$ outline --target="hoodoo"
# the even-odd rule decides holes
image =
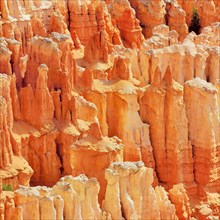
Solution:
[[[209,220],[218,220],[220,211],[220,0],[0,0],[0,220],[150,220]]]

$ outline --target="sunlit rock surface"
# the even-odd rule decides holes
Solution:
[[[220,4],[218,0],[59,0],[0,0],[0,216],[0,220],[25,219],[189,219],[218,219],[220,211],[220,56]],[[193,8],[197,8],[201,27],[199,36],[189,30]]]

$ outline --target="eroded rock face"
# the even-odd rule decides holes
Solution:
[[[140,22],[135,16],[135,12],[133,8],[131,6],[129,1],[127,0],[116,0],[112,1],[107,1],[107,5],[110,13],[112,17],[115,21],[117,26],[120,31],[120,34],[124,44],[127,47],[140,47],[144,39],[144,38],[141,32],[142,30],[140,26]]]
[[[109,37],[109,41],[114,44],[117,44],[121,42],[118,29],[117,29],[115,24],[111,19],[105,3],[101,1],[66,1],[69,12],[69,25],[71,36],[73,37],[76,33],[83,45],[88,45],[90,42],[90,38],[94,35],[95,35],[102,31],[107,31]]]
[[[169,67],[162,81],[161,77],[161,73],[158,68],[155,74],[153,82],[146,90],[141,100],[141,107],[140,111],[142,120],[150,124],[150,133],[152,144],[154,151],[155,161],[157,169],[157,173],[160,180],[167,184],[169,187],[177,183],[185,183],[190,189],[194,184],[193,168],[192,147],[188,139],[187,125],[188,121],[186,115],[183,97],[183,87],[173,80],[171,74]],[[159,102],[161,108],[157,108]],[[185,172],[182,172],[183,168]]]
[[[189,199],[184,188],[183,184],[176,184],[178,185],[174,185],[172,189],[169,190],[169,197],[171,201],[175,206],[176,210],[176,212],[178,219],[182,220],[187,219],[189,219],[191,215],[191,210],[189,202]]]
[[[137,18],[140,20],[141,24],[145,38],[147,38],[151,37],[153,27],[163,24],[165,24],[165,19],[164,17],[166,12],[165,9],[165,4],[163,0],[147,1],[146,2],[137,0],[129,0],[134,8],[137,14]]]
[[[201,21],[201,26],[204,27],[210,25],[210,24],[219,20],[219,13],[218,13],[220,9],[218,1],[214,0],[202,1],[204,0],[192,1],[182,0],[178,0],[178,2],[186,13],[186,20],[188,25],[190,25],[192,17],[192,14],[193,8],[196,8],[198,11]]]
[[[100,188],[98,183],[96,179],[88,179],[85,175],[81,175],[74,178],[71,176],[66,176],[60,179],[52,188],[42,187],[22,187],[14,193],[14,204],[22,210],[22,214],[21,219],[30,219],[28,218],[37,219],[105,219],[103,214],[98,203],[98,193]]]
[[[3,183],[11,185],[15,190],[18,186],[18,184],[29,185],[30,178],[33,173],[32,168],[28,165],[27,161],[23,158],[21,153],[19,149],[15,146],[13,142],[11,132],[12,134],[13,120],[13,113],[12,100],[10,92],[11,88],[10,86],[11,82],[11,77],[5,74],[0,74],[0,83],[1,87],[0,92],[0,140],[1,147],[0,160],[0,167],[1,179],[3,179]]]
[[[124,162],[122,163],[112,163],[110,167],[106,171],[105,175],[108,183],[106,191],[106,195],[103,201],[103,208],[106,212],[111,214],[112,219],[123,219],[123,217],[126,219],[177,219],[175,213],[175,209],[168,199],[166,191],[161,187],[156,187],[154,191],[152,186],[153,180],[153,174],[152,169],[144,167],[144,163],[140,162],[133,163],[129,162]]]
[[[166,191],[162,187],[158,187],[154,190],[151,185],[153,181],[153,170],[145,167],[142,162],[130,163],[132,162],[114,162],[110,166],[106,171],[105,176],[107,180],[107,186],[105,196],[105,200],[103,200],[102,211],[98,202],[98,194],[100,189],[99,184],[95,178],[89,179],[84,175],[80,175],[76,177],[66,176],[60,179],[52,188],[44,187],[26,187],[22,186],[14,192],[5,192],[1,194],[0,204],[2,205],[1,214],[2,219],[9,219],[12,217],[23,219],[33,218],[32,219],[87,219],[118,219],[131,218],[140,219],[145,218],[156,219],[162,219],[166,218],[173,219],[177,219],[175,213],[175,209],[168,199]],[[149,208],[153,201],[154,207]],[[121,210],[127,210],[125,213]]]
[[[51,123],[54,115],[54,106],[52,97],[48,89],[47,84],[48,72],[48,68],[45,64],[41,64],[38,68],[38,76],[36,84],[36,89],[34,90],[30,83],[27,87],[23,87],[20,91],[21,114],[22,119],[30,124],[39,128],[43,125],[46,124]],[[37,118],[32,116],[34,115],[32,114],[37,115],[39,116]]]
[[[184,97],[186,104],[186,112],[189,119],[189,133],[191,141],[193,148],[195,160],[195,180],[201,185],[207,185],[211,184],[214,188],[215,185],[218,189],[219,183],[218,173],[219,159],[219,118],[217,98],[217,90],[212,84],[198,78],[194,79],[186,82],[185,87],[185,92]],[[205,108],[203,102],[209,103]],[[193,105],[197,99],[197,106]],[[206,126],[202,126],[202,124],[206,124]],[[206,114],[210,115],[207,118]],[[194,124],[195,120],[198,123]],[[199,121],[197,117],[201,118]],[[203,164],[203,166],[200,165]]]
[[[187,26],[185,18],[186,14],[184,10],[182,8],[178,3],[177,0],[171,0],[173,1],[168,0],[166,2],[165,0],[166,6],[166,12],[167,12],[166,16],[167,24],[170,28],[171,30],[175,30],[178,32],[180,41],[184,40],[186,36],[188,33],[188,26]]]
[[[76,0],[43,0],[1,0],[0,5],[0,184],[0,216],[5,219],[84,219],[164,219],[215,218],[219,212],[219,147],[220,69],[219,36],[220,30],[219,15],[220,5],[218,0],[197,1],[179,0]],[[188,33],[193,7],[197,8],[201,23],[201,34]],[[37,187],[29,188],[21,188],[15,193],[1,191],[8,183],[14,190],[20,185]],[[74,177],[84,173],[88,178],[84,176]],[[38,187],[44,185],[53,188]]]

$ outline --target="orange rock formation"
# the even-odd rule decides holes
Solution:
[[[218,219],[220,211],[220,42],[220,4],[218,0],[104,0],[0,0],[0,220],[25,219],[101,219],[105,220],[116,219]],[[188,33],[193,7],[198,10],[201,23],[200,34]]]

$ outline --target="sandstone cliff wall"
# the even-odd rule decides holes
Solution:
[[[47,219],[66,219],[71,218],[86,219],[156,219],[188,219],[192,216],[201,219],[216,217],[220,211],[219,199],[220,177],[219,169],[220,163],[220,142],[219,137],[220,127],[220,51],[219,47],[220,23],[219,13],[220,5],[217,0],[202,1],[172,0],[105,0],[51,0],[0,0],[0,202],[0,219]],[[193,6],[198,9],[202,27],[199,35],[188,32]],[[6,185],[11,185],[16,192],[1,193],[1,188]],[[152,211],[146,208],[152,204]],[[75,177],[81,174],[88,176]],[[113,208],[111,202],[115,200]]]

